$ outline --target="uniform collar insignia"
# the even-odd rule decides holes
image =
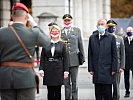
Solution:
[[[65,33],[65,26],[61,31],[61,33]],[[71,27],[70,30],[71,31],[73,32],[74,31],[74,27]]]
[[[71,31],[74,31],[74,27],[71,27]]]
[[[61,33],[65,33],[65,26],[61,31]]]

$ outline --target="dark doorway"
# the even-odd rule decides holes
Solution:
[[[30,14],[32,14],[31,4],[32,6],[31,0],[20,0],[20,3],[23,3],[28,9]],[[31,26],[29,22],[27,22],[26,26],[30,28],[31,28]]]
[[[31,4],[32,6],[31,0],[20,0],[20,3],[22,3],[28,7],[30,15],[32,13]]]

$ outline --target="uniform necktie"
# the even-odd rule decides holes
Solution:
[[[69,30],[67,30],[67,36],[69,34]]]

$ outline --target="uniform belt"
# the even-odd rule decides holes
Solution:
[[[20,62],[0,62],[0,66],[10,66],[21,67],[25,67],[29,68],[34,67],[34,63],[30,63]]]
[[[56,61],[63,60],[61,58],[48,58],[48,61]]]

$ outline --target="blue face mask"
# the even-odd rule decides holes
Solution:
[[[127,35],[130,36],[133,34],[132,32],[127,32]]]
[[[111,27],[108,28],[108,32],[111,33],[113,33],[115,30],[115,28],[111,26]]]
[[[98,28],[97,28],[99,32],[100,33],[104,33],[105,29],[105,27],[103,26],[98,26]]]

